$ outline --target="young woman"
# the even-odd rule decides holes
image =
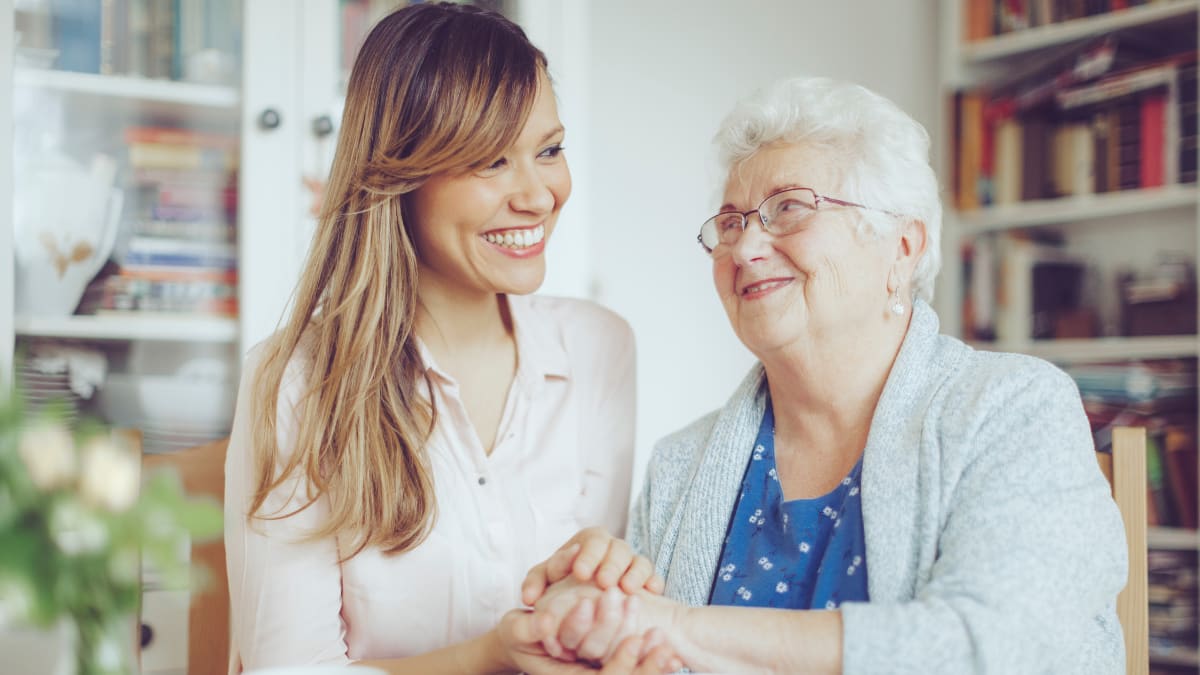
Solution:
[[[416,4],[387,16],[368,35],[351,75],[343,123],[318,229],[289,320],[248,355],[226,465],[226,545],[232,607],[231,672],[284,664],[367,662],[395,673],[480,672],[582,668],[545,658],[527,614],[508,612],[520,604],[520,582],[529,568],[582,526],[624,530],[633,450],[634,352],[630,328],[619,317],[589,302],[527,296],[544,281],[545,247],[572,186],[562,146],[564,134],[543,57],[516,25],[496,14],[455,4]],[[662,583],[628,555],[616,575],[629,588]],[[644,654],[641,640],[631,640],[622,673],[644,660],[644,672],[656,672],[663,652]]]

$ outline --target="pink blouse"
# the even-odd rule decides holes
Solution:
[[[348,553],[333,539],[301,544],[296,540],[328,517],[326,498],[286,520],[246,520],[253,489],[250,388],[261,354],[258,346],[246,358],[225,470],[225,539],[232,614],[231,672],[288,664],[334,663],[415,655],[475,637],[494,627],[505,612],[520,605],[520,584],[527,572],[582,527],[599,525],[621,534],[627,514],[633,456],[635,393],[633,336],[626,321],[587,301],[536,296],[509,296],[519,361],[491,456],[486,454],[470,423],[455,380],[438,367],[422,344],[421,355],[431,380],[438,418],[427,448],[436,487],[438,518],[429,538],[414,550],[393,556],[369,549],[339,565],[339,553]],[[293,358],[283,382],[277,409],[280,449],[290,453],[297,426],[292,409],[305,386],[301,360]],[[267,513],[292,510],[303,499],[303,485],[292,499],[294,481],[275,490],[263,508]]]

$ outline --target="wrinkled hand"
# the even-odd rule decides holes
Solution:
[[[534,605],[549,586],[571,576],[580,581],[593,583],[602,590],[618,586],[628,594],[644,589],[655,594],[662,594],[666,582],[655,572],[652,562],[635,554],[626,542],[597,527],[582,530],[569,540],[545,561],[531,569],[522,585],[522,599],[528,605]]]
[[[529,675],[585,675],[598,672],[602,675],[661,675],[679,670],[683,665],[661,638],[656,642],[651,642],[651,636],[631,636],[622,641],[610,659],[598,670],[590,665],[576,662],[562,662],[551,657],[540,645],[542,633],[539,629],[539,622],[532,611],[512,610],[504,616],[496,632],[508,656],[509,665]]]
[[[551,586],[538,602],[534,611],[534,621],[542,638],[542,646],[548,655],[561,660],[582,660],[607,664],[614,658],[621,645],[631,637],[641,637],[644,641],[642,652],[643,657],[660,647],[667,647],[665,634],[656,629],[646,630],[649,623],[642,622],[643,597],[628,594],[615,587],[602,592],[590,583],[567,578]],[[683,663],[669,648],[668,657],[659,664],[673,672],[681,668]],[[646,596],[659,603],[665,603],[662,599]]]

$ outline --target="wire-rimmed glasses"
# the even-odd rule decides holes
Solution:
[[[710,218],[702,224],[697,240],[710,256],[717,246],[735,244],[746,228],[751,214],[757,213],[764,231],[775,236],[784,236],[796,233],[806,228],[824,203],[890,213],[879,209],[819,194],[814,189],[803,187],[791,187],[773,193],[764,198],[757,208],[749,211],[725,211]]]

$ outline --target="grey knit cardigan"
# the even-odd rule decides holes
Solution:
[[[918,301],[906,336],[875,411],[863,459],[862,492],[870,602],[842,605],[844,673],[1119,673],[1124,671],[1124,648],[1114,602],[1127,576],[1127,556],[1121,517],[1094,455],[1093,441],[1076,386],[1066,374],[1044,361],[1021,355],[976,351],[956,339],[938,334],[938,318],[926,303]],[[723,407],[658,442],[654,450],[643,489],[632,512],[627,538],[637,552],[650,558],[667,581],[666,596],[695,607],[706,603],[733,508],[765,406],[766,378],[758,363]]]

